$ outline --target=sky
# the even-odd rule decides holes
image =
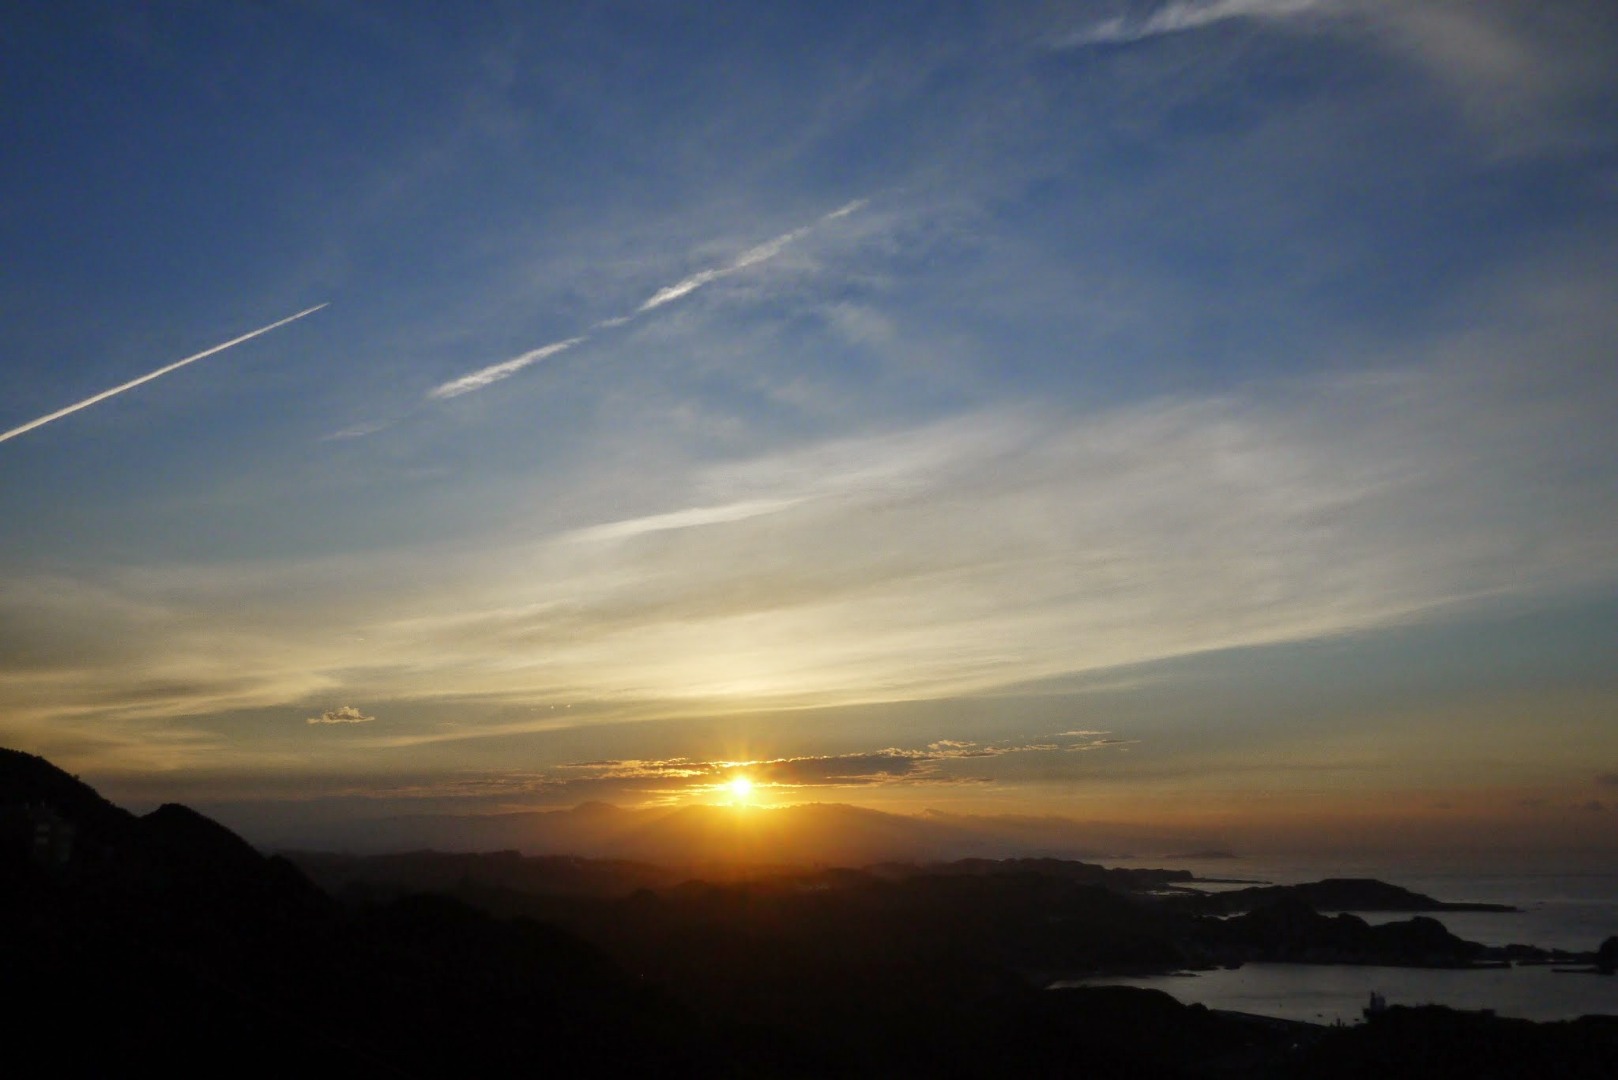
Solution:
[[[129,806],[186,801],[259,838],[281,820],[714,801],[743,773],[760,807],[807,802],[1162,826],[1255,851],[1320,844],[1607,851],[1618,847],[1618,12],[1603,0],[1204,0],[995,3],[89,4],[63,1],[0,13],[0,18],[0,743],[43,755]]]

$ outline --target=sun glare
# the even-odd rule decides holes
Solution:
[[[725,787],[738,803],[745,803],[749,801],[753,788],[753,782],[745,776],[739,776],[728,781]]]

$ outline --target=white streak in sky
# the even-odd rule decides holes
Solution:
[[[573,347],[587,340],[587,336],[580,336],[549,344],[511,359],[479,370],[440,385],[429,392],[428,397],[436,399],[446,399],[479,389],[508,377],[532,364]]]
[[[158,378],[177,369],[210,356],[304,317],[329,305],[322,303],[271,324],[210,348],[30,422],[0,434],[0,443],[98,403],[116,395]]]
[[[709,270],[700,272],[673,285],[661,289],[641,305],[638,310],[642,312],[650,310],[684,296],[710,282],[732,272],[734,268],[722,270]]]
[[[567,538],[581,542],[613,541],[626,539],[650,533],[742,521],[755,517],[779,512],[805,502],[805,497],[794,497],[742,501],[719,506],[699,507],[604,524],[575,531]]]
[[[705,270],[657,291],[637,309],[637,314],[651,310],[687,295],[712,282],[773,258],[789,245],[801,239],[813,229],[813,224],[795,229],[744,252],[726,267]],[[814,225],[841,218],[862,208],[869,201],[859,198],[821,217]]]
[[[1233,18],[1281,18],[1322,10],[1332,6],[1332,0],[1177,0],[1157,10],[1145,20],[1127,20],[1121,16],[1108,19],[1066,38],[1061,44],[1070,47],[1098,44],[1117,44],[1133,42],[1160,35],[1191,30]]]
[[[601,320],[592,326],[592,330],[610,329],[629,323],[641,315],[687,295],[715,280],[731,275],[775,257],[786,247],[807,235],[817,225],[845,217],[863,208],[870,201],[862,197],[824,215],[811,224],[793,230],[745,251],[726,266],[702,271],[659,290],[631,313]],[[547,345],[442,384],[428,392],[428,399],[448,399],[482,388],[512,375],[532,364],[589,340],[587,334]],[[356,427],[333,437],[348,437],[369,433]]]

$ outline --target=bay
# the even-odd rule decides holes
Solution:
[[[1372,991],[1382,993],[1390,1004],[1440,1004],[1463,1009],[1493,1009],[1500,1015],[1542,1021],[1596,1014],[1618,1015],[1618,977],[1560,974],[1544,966],[1461,970],[1266,963],[1252,963],[1236,969],[1177,976],[1084,978],[1055,985],[1138,985],[1164,990],[1185,1003],[1319,1023],[1358,1021]],[[1453,857],[1402,860],[1228,859],[1115,859],[1111,865],[1187,868],[1200,877],[1249,879],[1278,884],[1295,884],[1330,877],[1376,878],[1444,901],[1510,904],[1522,909],[1517,912],[1440,912],[1431,914],[1459,937],[1493,946],[1521,944],[1592,953],[1606,937],[1618,935],[1618,872],[1599,871],[1546,857],[1504,866],[1497,861]],[[1372,923],[1409,919],[1409,913],[1354,913]]]

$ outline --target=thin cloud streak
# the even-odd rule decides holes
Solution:
[[[1275,19],[1331,10],[1339,6],[1328,0],[1191,0],[1178,0],[1161,8],[1145,19],[1134,19],[1118,16],[1105,20],[1060,41],[1062,48],[1100,44],[1125,44],[1157,36],[1192,30],[1236,18],[1254,18]]]
[[[829,213],[823,217],[822,222],[837,220],[859,211],[869,204],[869,199],[865,198],[853,200],[841,207]]]
[[[804,502],[805,498],[788,498],[743,501],[719,506],[695,507],[683,510],[614,522],[579,530],[570,535],[572,539],[583,542],[616,541],[650,533],[741,521],[750,518],[782,511]]]
[[[727,266],[702,271],[659,290],[633,312],[600,320],[591,326],[593,330],[613,329],[625,325],[642,315],[688,295],[706,285],[772,259],[788,246],[808,235],[816,225],[848,216],[868,204],[868,199],[856,199],[824,215],[813,224],[800,227],[745,251]],[[427,394],[428,399],[444,400],[480,389],[511,376],[532,364],[589,341],[587,334],[552,343],[439,385]],[[338,435],[369,433],[357,428]]]
[[[185,366],[247,341],[311,314],[327,306],[329,302],[311,307],[293,315],[210,348],[47,415],[0,434],[0,443],[99,403],[107,399],[151,381]]]
[[[637,309],[637,314],[649,311],[681,298],[710,283],[772,258],[787,246],[808,234],[811,228],[806,226],[791,231],[746,251],[726,267],[702,271],[674,284],[659,290]]]
[[[588,340],[588,336],[579,336],[549,344],[442,384],[429,392],[428,397],[435,399],[448,399],[482,388],[504,379],[533,364],[583,343]]]
[[[865,199],[857,199],[824,215],[814,223],[790,231],[744,252],[727,266],[702,271],[656,292],[637,309],[637,314],[647,312],[685,296],[708,284],[773,258],[787,247],[808,235],[816,225],[845,217],[859,210],[869,202]]]
[[[692,508],[539,537],[534,543],[473,553],[449,566],[433,555],[167,575],[126,571],[95,590],[42,584],[0,606],[0,627],[52,625],[64,647],[0,678],[17,723],[169,716],[346,696],[559,708],[505,725],[487,722],[389,735],[407,744],[594,723],[605,719],[932,698],[1213,650],[1312,639],[1395,624],[1492,597],[1559,595],[1611,580],[1618,570],[1593,423],[1599,401],[1522,414],[1519,387],[1494,385],[1467,368],[1310,381],[1277,394],[1161,402],[1081,417],[1023,411],[974,415],[899,436],[855,439],[706,469],[695,477]],[[134,649],[146,680],[117,685]],[[118,654],[86,659],[85,649],[106,638]],[[186,614],[229,608],[229,626]],[[1523,494],[1507,507],[1492,493],[1502,484]],[[604,543],[656,533],[658,543]],[[312,608],[284,598],[322,596]],[[590,702],[588,716],[560,705]]]

